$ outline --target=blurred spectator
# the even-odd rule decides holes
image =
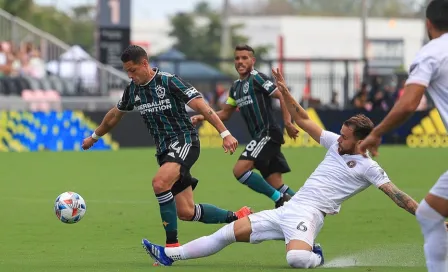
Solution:
[[[338,100],[338,95],[339,95],[337,91],[333,91],[332,94],[330,103],[325,106],[329,109],[340,109],[340,106],[338,101],[339,99]]]
[[[306,92],[305,92],[302,97],[301,102],[300,100],[300,105],[306,109],[307,108],[320,108],[322,105],[320,99],[313,97],[312,96],[310,93]]]
[[[37,78],[43,78],[46,74],[46,70],[45,63],[41,57],[40,58],[40,53],[38,50],[34,49],[31,52],[30,57],[29,64],[28,62],[29,68],[28,72],[30,76]]]
[[[10,75],[11,65],[11,63],[10,58],[8,54],[8,49],[6,44],[4,43],[0,43],[0,76]]]
[[[359,109],[367,109],[371,107],[371,106],[368,102],[368,86],[366,82],[362,83],[361,88],[354,96],[351,102],[351,104],[354,108]]]
[[[46,70],[45,63],[40,56],[40,52],[38,49],[34,48],[32,44],[28,43],[18,47],[8,42],[0,42],[0,76],[10,76],[14,77],[19,76],[29,76],[37,78],[43,78],[46,74]]]

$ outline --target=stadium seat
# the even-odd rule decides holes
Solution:
[[[10,95],[20,95],[20,90],[19,92],[18,87],[10,77],[3,77],[2,79],[4,83],[6,90],[5,94]]]
[[[39,80],[38,79],[27,76],[24,76],[23,79],[27,81],[29,85],[31,90],[35,90],[43,88],[42,87]]]
[[[48,90],[44,92],[45,97],[45,101],[51,105],[51,109],[54,110],[58,110],[58,111],[62,110],[61,98],[59,92],[55,90]]]
[[[64,87],[64,86],[62,81],[63,80],[56,76],[51,75],[53,76],[49,76],[48,78],[51,84],[52,89],[58,91],[59,94],[62,94]]]
[[[42,88],[42,90],[48,90],[53,89],[52,86],[51,82],[50,81],[47,77],[45,77],[38,80],[40,81]]]
[[[51,106],[49,102],[47,101],[46,92],[47,91],[41,90],[34,90],[34,94],[37,101],[38,106],[38,110],[46,112],[51,110]]]
[[[64,88],[62,94],[62,95],[67,96],[73,96],[77,95],[77,85],[79,84],[76,84],[75,80],[63,79]]]
[[[6,95],[6,87],[1,77],[0,79],[0,95]]]
[[[18,77],[17,79],[19,83],[21,90],[30,89],[31,89],[31,87],[29,83],[26,79],[22,77]]]

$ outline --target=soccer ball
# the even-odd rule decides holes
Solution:
[[[77,223],[82,219],[85,214],[86,210],[86,204],[83,198],[78,194],[74,192],[64,192],[57,197],[54,204],[54,211],[57,217],[61,222],[69,224]]]

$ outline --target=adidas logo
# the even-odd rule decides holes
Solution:
[[[140,97],[137,95],[136,95],[135,99],[136,103],[137,101],[141,101]]]
[[[242,153],[242,157],[243,156],[247,157],[247,152],[246,151]]]
[[[168,155],[169,156],[173,157],[174,159],[175,157],[175,156],[174,152],[169,152]]]
[[[448,134],[443,122],[437,109],[434,109],[429,112],[428,116],[424,117],[420,122],[420,124],[412,128],[411,134],[407,136],[406,141],[407,146],[412,148],[423,147],[448,147]]]

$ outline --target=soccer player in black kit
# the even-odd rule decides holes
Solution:
[[[275,207],[282,206],[295,192],[282,182],[282,174],[290,172],[290,168],[281,150],[281,146],[284,142],[282,130],[275,119],[273,113],[271,97],[279,100],[282,111],[285,129],[290,137],[295,139],[299,131],[291,122],[291,118],[281,94],[274,83],[264,74],[254,69],[255,60],[253,48],[247,45],[240,45],[235,47],[234,58],[235,68],[239,75],[239,79],[235,81],[230,90],[228,100],[222,110],[217,112],[220,119],[224,121],[228,120],[235,110],[239,108],[251,135],[252,139],[246,147],[233,169],[234,176],[241,183],[255,191],[265,195],[275,202]],[[203,121],[206,115],[194,115],[192,119],[193,124]],[[254,168],[260,171],[261,175],[252,171]]]
[[[168,247],[179,246],[177,231],[177,218],[188,221],[198,221],[209,224],[226,223],[232,222],[251,213],[249,207],[244,207],[236,212],[221,209],[209,204],[195,204],[193,198],[193,191],[199,181],[190,175],[190,170],[200,155],[200,143],[197,131],[193,125],[185,108],[186,104],[194,110],[204,115],[209,122],[217,129],[223,139],[223,149],[233,155],[238,144],[237,140],[231,135],[217,115],[205,102],[200,93],[191,85],[177,76],[160,71],[156,68],[151,68],[148,61],[148,56],[144,49],[138,46],[130,45],[122,54],[121,59],[125,70],[132,81],[126,88],[119,103],[107,113],[99,127],[95,130],[91,136],[85,139],[82,145],[83,149],[89,149],[99,138],[113,129],[121,119],[125,113],[135,109],[139,111],[157,147],[157,160],[160,167],[152,180],[153,189],[159,203],[162,222],[166,233],[166,243]]]

